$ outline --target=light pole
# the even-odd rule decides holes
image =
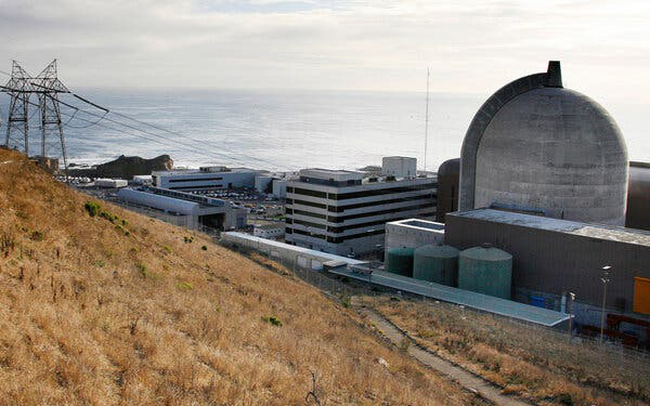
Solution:
[[[573,302],[575,301],[575,297],[576,295],[572,292],[568,292],[570,300],[569,307],[569,315],[570,315],[568,327],[569,338],[569,342],[571,342],[572,338],[572,334],[573,314]]]
[[[605,311],[607,291],[607,286],[610,281],[609,277],[611,268],[611,266],[607,265],[602,268],[603,272],[603,277],[600,279],[603,283],[603,299],[602,303],[601,322],[601,328],[600,333],[599,344],[603,342],[605,322],[605,318],[606,314]]]

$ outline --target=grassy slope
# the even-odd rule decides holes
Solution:
[[[443,404],[454,405],[474,402],[473,398],[428,372],[398,352],[387,348],[372,332],[371,328],[306,284],[272,272],[197,235],[191,243],[184,242],[187,231],[104,204],[107,210],[128,222],[122,230],[100,216],[90,217],[83,207],[88,198],[57,183],[18,154],[0,149],[0,404],[186,404],[275,405],[305,404],[305,396],[311,388],[311,370],[317,374],[321,397],[328,405],[341,404]],[[284,324],[278,327],[261,319],[265,316],[275,316]],[[377,362],[380,357],[388,362],[389,368]]]
[[[504,387],[506,393],[514,393],[540,404],[611,405],[646,405],[650,397],[650,361],[646,358],[625,357],[619,354],[604,351],[594,344],[568,344],[567,335],[556,332],[469,310],[461,310],[456,306],[443,303],[423,303],[419,301],[392,301],[388,298],[374,299],[374,305],[395,323],[409,332],[423,345]]]

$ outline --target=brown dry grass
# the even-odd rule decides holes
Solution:
[[[569,344],[567,336],[557,332],[446,304],[406,300],[396,301],[386,297],[371,299],[378,310],[399,326],[409,332],[421,344],[445,357],[502,386],[505,393],[515,394],[541,404],[610,405],[644,405],[650,398],[650,363],[648,359],[628,357],[603,350],[591,343]]]
[[[100,216],[90,217],[83,206],[89,198],[53,181],[18,154],[0,149],[0,404],[43,405],[63,404],[122,405],[150,404],[275,405],[302,405],[312,384],[310,371],[317,373],[320,396],[328,404],[391,405],[470,404],[479,401],[419,366],[412,360],[385,345],[363,321],[299,280],[269,270],[196,234],[192,243],[184,242],[189,232],[103,203],[104,208],[127,222],[122,229]],[[271,315],[283,322],[280,327],[268,322]],[[391,367],[381,366],[379,358],[385,359]]]

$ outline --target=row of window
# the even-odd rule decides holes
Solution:
[[[285,233],[288,234],[295,234],[309,236],[313,238],[321,239],[333,244],[341,243],[348,240],[366,237],[383,234],[386,233],[384,229],[375,230],[371,232],[367,232],[345,236],[339,237],[331,237],[320,234],[316,234],[310,233],[300,230],[290,228],[286,228]]]
[[[333,200],[342,200],[365,197],[380,196],[388,194],[400,193],[414,191],[430,189],[434,188],[437,185],[434,183],[428,183],[416,185],[395,187],[382,189],[369,190],[356,192],[342,193],[331,193],[295,187],[295,188],[287,187],[287,193],[292,193],[299,195],[308,196]]]
[[[409,206],[364,213],[345,216],[328,216],[321,214],[294,209],[286,208],[284,213],[288,216],[295,214],[307,216],[322,219],[332,223],[342,223],[347,220],[362,218],[395,213],[425,208],[434,207],[435,205],[428,202],[423,204]]]
[[[334,226],[328,226],[321,224],[314,223],[302,220],[298,220],[287,217],[286,222],[288,224],[295,224],[302,225],[307,227],[325,230],[332,233],[342,233],[346,231],[360,228],[369,227],[380,225],[384,225],[385,223],[399,219],[399,215],[397,218],[391,219],[376,220],[374,221],[338,227]],[[434,215],[436,211],[430,211],[432,212],[420,213],[419,216],[425,217]],[[426,208],[430,206],[427,205],[423,205],[417,208]],[[418,210],[415,207],[410,210]]]
[[[206,177],[204,178],[189,178],[169,179],[168,181],[169,183],[186,182],[190,182],[209,181],[214,181],[223,180],[223,177],[214,177],[210,178]]]
[[[185,189],[193,189],[191,190],[198,189],[220,189],[224,187],[224,185],[213,185],[201,186],[186,185],[182,186],[178,186],[170,187],[167,188],[172,190]]]
[[[327,210],[334,213],[341,213],[345,211],[360,208],[371,207],[417,200],[428,198],[432,200],[432,204],[435,205],[437,201],[437,197],[430,195],[419,195],[378,201],[361,203],[343,206],[328,206],[324,204],[295,199],[286,199],[286,205],[303,205]],[[313,213],[308,215],[316,216]]]

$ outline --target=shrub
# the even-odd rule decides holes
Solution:
[[[192,236],[184,236],[183,238],[185,243],[192,243],[194,239]]]
[[[193,289],[193,285],[191,283],[187,282],[180,282],[176,284],[176,287],[181,290],[191,290]]]
[[[118,217],[102,209],[100,209],[99,216],[111,222],[111,223],[115,223],[115,222],[118,218]]]
[[[350,298],[346,296],[341,299],[341,304],[344,306],[342,307],[349,308],[351,305]]]
[[[281,320],[275,316],[263,316],[262,319],[265,322],[273,325],[274,326],[281,327],[283,324]]]
[[[207,251],[208,247],[205,245],[204,245],[200,248],[204,251]]]
[[[155,280],[160,278],[160,276],[154,272],[151,271],[147,269],[147,268],[143,263],[139,262],[137,264],[136,262],[136,267],[139,272],[143,278]]]
[[[571,395],[566,393],[563,393],[557,396],[557,400],[560,404],[568,406],[573,406],[574,402]]]
[[[117,224],[114,226],[126,236],[130,236],[130,231],[125,228],[120,224]]]
[[[34,241],[41,241],[44,239],[44,235],[42,232],[38,231],[33,231],[31,234],[30,239]]]
[[[94,217],[99,214],[102,210],[101,205],[95,202],[86,202],[84,206],[84,207],[88,213],[91,217]]]

